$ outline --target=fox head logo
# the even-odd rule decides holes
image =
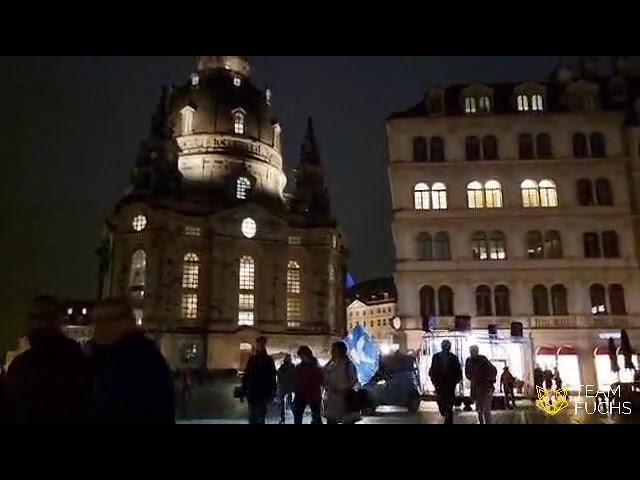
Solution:
[[[568,399],[568,388],[566,386],[559,390],[547,390],[541,387],[536,386],[538,398],[536,402],[536,407],[543,411],[551,416],[555,415],[569,406]]]

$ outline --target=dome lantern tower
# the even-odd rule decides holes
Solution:
[[[249,78],[251,73],[251,69],[248,56],[198,56],[198,72],[205,73],[216,70],[226,70],[241,75],[246,78]]]

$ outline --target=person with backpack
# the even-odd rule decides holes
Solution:
[[[453,409],[455,401],[455,388],[462,379],[462,375],[460,362],[457,356],[450,352],[452,343],[448,340],[444,340],[441,345],[442,351],[433,356],[429,374],[431,380],[435,388],[439,410],[445,424],[453,424]]]
[[[494,386],[497,376],[497,370],[485,356],[479,354],[479,347],[475,345],[470,347],[470,356],[467,360],[465,366],[465,374],[467,378],[471,383],[471,397],[475,401],[477,414],[480,424],[492,424],[492,419],[491,412],[494,390]]]

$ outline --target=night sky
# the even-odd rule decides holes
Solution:
[[[3,112],[0,116],[0,142],[2,158],[2,214],[0,298],[3,314],[0,318],[0,354],[13,339],[28,300],[36,294],[49,293],[68,298],[95,298],[97,279],[97,258],[94,253],[101,236],[103,219],[125,191],[140,141],[144,138],[163,84],[183,84],[195,68],[196,57],[4,57],[0,58],[0,91]],[[307,116],[313,115],[327,174],[333,209],[351,244],[350,269],[358,281],[392,274],[394,253],[390,230],[390,204],[387,174],[384,122],[390,112],[405,109],[419,102],[427,88],[445,84],[544,79],[555,64],[555,57],[277,57],[252,57],[253,81],[260,86],[271,85],[274,109],[283,126],[286,169],[292,168],[297,162]]]

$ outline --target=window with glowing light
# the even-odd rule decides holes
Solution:
[[[245,133],[245,114],[242,112],[238,111],[233,114],[234,128],[234,133],[237,135],[244,135]]]
[[[301,244],[301,237],[297,236],[289,236],[288,239],[288,244],[294,246],[302,245]]]
[[[540,206],[545,208],[550,207],[558,207],[558,201],[556,185],[552,180],[544,180],[540,181],[539,185],[540,201]]]
[[[138,326],[142,326],[143,324],[143,310],[141,309],[134,309],[134,314],[136,321],[136,325]]]
[[[239,177],[236,182],[236,198],[242,200],[247,200],[251,187],[251,183],[249,179],[245,177]]]
[[[523,207],[528,208],[536,208],[540,206],[540,198],[539,194],[538,185],[536,181],[530,180],[526,180],[521,183],[521,188]]]
[[[252,326],[254,323],[255,291],[255,263],[253,258],[249,256],[244,256],[240,259],[239,268],[239,285],[238,308],[238,324],[241,326]]]
[[[484,188],[485,192],[486,206],[488,208],[503,208],[503,198],[502,194],[501,185],[498,181],[492,180],[486,182]]]
[[[517,96],[517,103],[518,111],[522,112],[524,111],[528,111],[529,109],[529,103],[528,98],[526,95],[522,94]]]
[[[481,96],[479,100],[480,112],[485,113],[490,113],[492,108],[491,105],[491,98],[488,96]]]
[[[273,147],[275,150],[280,151],[281,149],[281,129],[280,125],[277,124],[273,126]]]
[[[242,234],[247,238],[250,239],[254,238],[257,232],[257,224],[252,218],[247,218],[243,220],[241,227]]]
[[[182,135],[190,135],[194,133],[195,127],[195,111],[192,107],[188,106],[181,111],[181,115],[182,123],[181,122],[182,130]]]
[[[288,297],[287,300],[287,320],[289,327],[296,327],[300,325],[301,317],[301,299],[298,297]]]
[[[144,250],[138,250],[132,254],[129,284],[131,291],[143,292],[146,284],[146,255]]]
[[[544,110],[543,98],[541,94],[533,94],[531,98],[531,110],[540,112]]]
[[[242,84],[242,78],[238,75],[234,75],[233,79],[233,83],[235,87],[240,87]]]
[[[416,210],[428,210],[430,207],[430,193],[429,186],[424,183],[418,183],[414,188],[414,205]]]
[[[484,208],[484,193],[482,183],[475,181],[468,184],[467,189],[467,193],[468,207],[472,209],[479,209]]]
[[[199,283],[199,274],[200,266],[199,257],[194,253],[189,253],[184,256],[182,287],[185,289],[198,289]]]
[[[196,237],[200,237],[201,235],[201,228],[197,226],[185,226],[184,229],[184,235],[189,236]]]
[[[591,309],[592,315],[607,315],[607,310],[605,288],[599,284],[595,284],[590,287],[590,293]]]
[[[298,263],[294,261],[290,261],[288,264],[287,275],[287,294],[301,294],[301,280],[300,267]]]
[[[197,318],[198,314],[198,295],[194,293],[184,293],[182,296],[182,305],[181,309],[182,313],[182,317],[186,319],[193,319]]]
[[[476,99],[473,97],[466,97],[465,100],[465,112],[468,114],[472,114],[476,113]]]
[[[447,193],[446,186],[442,183],[434,183],[431,189],[431,208],[434,210],[447,210]]]
[[[141,232],[142,231],[146,228],[147,224],[147,220],[146,216],[142,215],[138,215],[133,219],[132,224],[133,229],[137,232]]]
[[[506,239],[503,233],[498,231],[490,232],[489,239],[489,256],[491,260],[506,260],[507,257],[506,252]]]

